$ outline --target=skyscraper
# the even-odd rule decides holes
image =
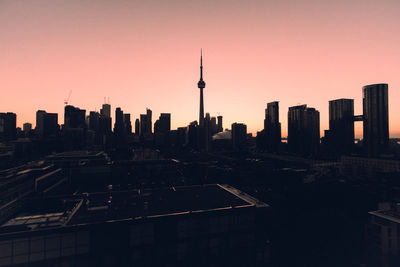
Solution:
[[[16,137],[16,114],[14,113],[8,112],[6,113],[0,113],[0,140],[1,138],[8,139],[15,139]]]
[[[59,131],[58,118],[58,114],[56,113],[47,113],[46,111],[42,110],[38,110],[36,113],[36,126],[35,131],[37,136],[41,138],[44,138],[57,135],[58,131]]]
[[[326,131],[325,138],[327,143],[335,152],[340,153],[347,153],[351,152],[354,144],[354,99],[338,99],[329,101],[329,131]]]
[[[162,133],[166,133],[170,131],[171,129],[171,114],[169,113],[161,113],[159,119],[159,132]]]
[[[114,134],[119,135],[123,135],[124,131],[125,133],[124,127],[124,123],[123,119],[124,115],[123,112],[120,107],[117,107],[115,111],[115,119],[114,130]]]
[[[222,132],[223,130],[223,116],[220,116],[220,114],[217,118],[218,122],[217,126],[217,130],[218,132]]]
[[[364,134],[363,141],[367,154],[371,156],[377,155],[386,151],[388,147],[389,139],[388,98],[388,84],[371,84],[363,87],[363,130]]]
[[[132,134],[132,127],[130,115],[131,114],[125,113],[123,117],[124,125],[125,130],[128,135]]]
[[[313,155],[317,153],[319,148],[320,142],[320,133],[319,112],[314,108],[309,108],[305,105],[301,105],[297,106],[289,107],[288,116],[288,144],[290,149],[294,152],[305,155]]]
[[[71,128],[80,128],[85,129],[86,127],[85,116],[86,110],[82,110],[78,108],[71,105],[67,105],[66,107],[65,105],[64,122],[64,128],[68,129]]]
[[[239,123],[233,123],[231,127],[232,139],[232,146],[234,150],[243,150],[246,148],[247,140],[247,127],[245,124]]]
[[[274,151],[274,152],[278,151],[281,143],[281,125],[279,121],[279,103],[278,101],[274,101],[267,104],[267,108],[265,111],[264,129],[265,135],[266,140],[265,141],[266,148],[270,151]]]
[[[149,134],[153,133],[152,132],[152,111],[150,109],[146,108],[147,127],[148,127],[146,131]]]
[[[100,109],[100,114],[106,117],[111,117],[111,106],[110,104],[106,104],[106,103],[102,105],[102,109]]]
[[[200,127],[203,127],[204,125],[204,106],[203,93],[203,89],[204,89],[206,84],[205,83],[203,80],[203,73],[202,56],[202,52],[201,50],[200,75],[200,79],[198,83],[198,87],[200,90],[200,104],[199,119],[199,123]]]
[[[136,119],[135,122],[135,135],[139,135],[140,133],[140,123],[139,119]]]

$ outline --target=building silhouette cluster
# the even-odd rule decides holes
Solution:
[[[165,112],[155,115],[149,107],[136,119],[122,107],[112,107],[109,101],[104,103],[99,112],[82,109],[65,101],[63,126],[59,124],[58,114],[39,109],[36,113],[36,127],[27,122],[19,130],[15,113],[0,113],[0,241],[0,265],[11,266],[312,266],[325,266],[327,253],[335,252],[335,262],[356,262],[359,267],[365,262],[361,252],[365,247],[372,266],[400,266],[400,207],[390,202],[400,202],[400,153],[390,149],[399,140],[389,139],[388,84],[372,84],[363,87],[363,115],[354,115],[354,100],[342,98],[329,101],[329,128],[320,137],[320,112],[305,104],[288,107],[288,138],[282,136],[278,101],[268,102],[265,111],[264,128],[254,137],[248,133],[246,123],[234,122],[224,131],[222,115],[214,116],[205,110],[203,59],[200,55],[200,79],[197,84],[200,94],[199,117],[188,125],[172,129],[172,114]],[[354,124],[363,122],[363,140],[355,140]],[[337,252],[358,245],[351,260]]]

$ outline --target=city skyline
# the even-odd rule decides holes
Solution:
[[[53,1],[26,2],[2,1],[0,5],[0,20],[5,38],[2,44],[0,69],[3,79],[2,90],[7,93],[0,100],[1,112],[13,112],[17,114],[17,124],[20,128],[27,121],[35,128],[35,116],[37,109],[59,114],[58,123],[63,124],[64,101],[72,89],[70,104],[88,111],[100,110],[104,96],[111,98],[113,123],[115,122],[114,111],[117,106],[131,115],[133,122],[147,106],[154,114],[171,113],[171,129],[186,126],[198,117],[198,51],[203,47],[207,92],[204,98],[204,112],[214,116],[223,115],[225,128],[235,122],[243,122],[254,135],[263,128],[264,111],[268,102],[279,101],[283,138],[287,135],[287,107],[303,104],[316,108],[320,113],[320,133],[329,128],[329,101],[340,98],[354,98],[354,114],[362,115],[362,87],[369,84],[389,83],[389,128],[391,137],[400,137],[400,108],[395,101],[400,98],[398,74],[400,53],[395,44],[399,42],[398,28],[400,19],[396,17],[400,5],[390,1],[382,1],[377,4],[373,1],[358,1],[321,4],[311,1],[304,1],[302,6],[288,2],[273,5],[271,11],[269,3],[253,2],[247,5],[235,1],[225,10],[226,1],[203,4],[172,1],[167,13],[165,4],[155,1],[144,3],[117,1],[113,3],[97,2]],[[362,123],[356,123],[356,138],[362,134]],[[334,18],[338,14],[342,22]]]

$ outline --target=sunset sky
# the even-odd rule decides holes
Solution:
[[[373,83],[388,83],[390,132],[392,137],[400,137],[400,0],[321,0],[309,1],[281,0],[269,1],[201,0],[148,0],[144,1],[120,0],[0,0],[0,112],[16,112],[18,126],[30,121],[35,127],[35,114],[38,109],[59,113],[59,124],[63,123],[64,100],[72,89],[70,104],[91,111],[100,109],[105,97],[110,98],[113,116],[116,107],[121,107],[124,112],[131,113],[134,121],[147,107],[153,110],[153,123],[162,111],[172,113],[172,129],[183,126],[199,118],[199,90],[196,85],[199,79],[200,48],[203,48],[205,111],[213,116],[224,115],[224,128],[229,128],[232,122],[245,122],[249,132],[255,133],[262,129],[267,102],[279,101],[283,136],[287,135],[287,112],[289,105],[306,104],[319,110],[321,119],[321,132],[328,128],[328,100],[340,98],[354,98],[356,114],[362,114],[362,86]],[[356,134],[362,134],[362,122],[356,123]]]

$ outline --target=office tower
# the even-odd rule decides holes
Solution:
[[[86,110],[82,109],[82,110],[78,108],[71,105],[67,105],[66,107],[65,105],[64,120],[64,128],[66,129],[75,128],[79,128],[86,129],[85,116]]]
[[[91,111],[89,115],[88,122],[88,129],[94,131],[94,132],[98,132],[99,128],[100,114],[97,112]]]
[[[243,150],[246,148],[247,142],[247,127],[245,124],[239,123],[233,123],[231,127],[232,141],[232,146],[234,150]]]
[[[149,134],[153,133],[152,132],[152,111],[150,109],[146,108],[146,113],[147,123],[147,127],[148,127],[146,131]]]
[[[204,108],[203,93],[203,89],[204,89],[206,84],[205,83],[203,80],[203,73],[202,56],[202,52],[201,50],[200,75],[200,79],[198,83],[198,87],[200,90],[200,106],[199,119],[199,123],[200,127],[203,127],[204,125]]]
[[[100,109],[100,114],[107,117],[111,117],[111,106],[110,104],[106,104],[106,103],[102,105],[102,109]]]
[[[99,126],[98,133],[104,135],[111,134],[112,124],[111,117],[107,117],[107,116],[100,115],[99,118]]]
[[[122,135],[125,131],[124,126],[123,116],[124,118],[123,110],[122,112],[121,108],[117,107],[115,111],[115,119],[114,130],[114,134],[118,135]]]
[[[54,136],[53,137],[57,135],[59,130],[58,119],[58,114],[56,113],[47,113],[46,111],[42,110],[38,110],[36,113],[36,126],[35,131],[37,136],[41,138],[46,138],[52,136]]]
[[[207,151],[211,150],[212,131],[211,118],[209,113],[206,113],[206,115],[204,119],[204,127],[199,127],[199,131],[200,145],[199,144],[200,149],[203,149]]]
[[[139,119],[136,119],[135,122],[135,134],[138,135],[140,134],[140,123]]]
[[[281,142],[281,125],[279,121],[279,104],[278,100],[273,102],[267,103],[267,108],[265,111],[264,129],[265,135],[265,143],[267,150],[271,151],[276,152],[279,150]]]
[[[23,126],[23,131],[25,135],[25,136],[29,134],[32,129],[32,124],[30,123],[24,123]]]
[[[150,109],[146,108],[146,114],[140,114],[140,135],[142,136],[147,135],[151,135],[152,131],[152,112]]]
[[[217,129],[217,124],[216,117],[211,117],[210,126],[210,130],[212,135],[213,135],[218,132]]]
[[[309,108],[305,105],[301,105],[297,106],[289,107],[288,116],[288,145],[292,152],[298,153],[304,155],[314,155],[318,152],[320,141],[320,133],[319,112],[313,108]]]
[[[329,131],[325,131],[325,136],[326,142],[331,149],[340,154],[345,153],[350,153],[354,144],[354,99],[338,99],[329,101]]]
[[[9,139],[9,140],[17,138],[16,137],[16,114],[14,113],[8,112],[6,113],[0,113],[0,138]]]
[[[158,126],[159,126],[158,132],[162,133],[166,133],[170,131],[171,129],[171,114],[169,113],[161,113],[159,117],[158,123],[159,122]]]
[[[223,130],[223,116],[218,116],[217,118],[218,122],[217,129],[218,132],[222,132]]]
[[[142,136],[146,134],[147,134],[147,128],[148,130],[147,123],[148,123],[147,119],[147,115],[145,114],[140,114],[140,133],[139,131],[140,136]]]
[[[198,121],[192,121],[187,128],[188,136],[188,145],[192,148],[194,149],[198,149],[198,133],[197,129],[199,128],[197,122]]]
[[[130,114],[124,114],[123,118],[124,126],[125,130],[128,135],[132,134],[132,128]]]
[[[371,156],[378,155],[385,152],[387,150],[389,141],[389,130],[388,107],[388,84],[371,84],[363,87],[363,130],[364,134],[363,138],[363,142],[366,152]]]
[[[158,118],[154,124],[154,133],[160,133],[160,129],[159,124],[160,122]]]

